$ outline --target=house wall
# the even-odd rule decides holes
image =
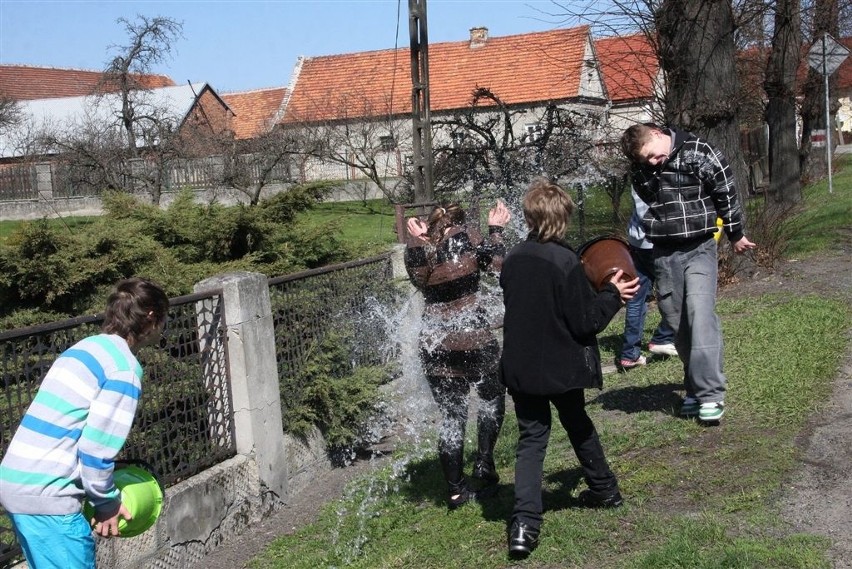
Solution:
[[[221,153],[218,143],[224,135],[232,131],[232,122],[233,114],[217,96],[208,88],[201,93],[196,104],[192,108],[185,119],[180,132],[181,143],[185,146],[190,156],[203,156]]]
[[[600,67],[595,56],[590,37],[586,43],[585,51],[583,59],[583,68],[581,72],[580,89],[577,96],[603,99],[605,98],[603,79],[600,72]]]

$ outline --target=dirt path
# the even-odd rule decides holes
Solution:
[[[789,531],[825,536],[832,541],[831,553],[836,569],[852,569],[852,348],[850,336],[845,360],[836,380],[832,399],[823,412],[812,420],[796,442],[801,450],[801,466],[780,491],[779,502],[782,516],[789,524]],[[359,461],[347,468],[335,469],[317,478],[309,488],[292,498],[289,504],[240,537],[222,545],[195,565],[198,569],[240,569],[261,552],[278,536],[292,533],[297,529],[315,520],[322,505],[339,497],[347,483],[381,465],[384,459],[378,458],[371,461]],[[833,253],[802,261],[793,260],[786,262],[771,274],[758,274],[748,281],[733,284],[720,291],[720,297],[731,298],[783,291],[792,294],[824,294],[840,298],[852,304],[852,240]]]

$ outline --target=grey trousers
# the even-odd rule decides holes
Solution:
[[[675,332],[675,346],[684,365],[684,384],[687,396],[694,397],[703,403],[724,401],[727,380],[723,372],[723,345],[720,320],[715,311],[718,267],[716,241],[711,237],[704,240],[677,247],[655,244],[653,251],[659,298],[659,307],[666,321]]]

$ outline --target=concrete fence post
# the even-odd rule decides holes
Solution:
[[[223,294],[223,305],[228,337],[228,362],[232,387],[236,446],[238,454],[253,455],[257,463],[261,485],[282,500],[286,497],[288,485],[288,463],[283,430],[273,322],[267,277],[258,273],[236,272],[211,277],[196,284],[194,288],[196,292],[222,288]]]
[[[35,173],[35,178],[37,195],[37,199],[41,201],[53,201],[54,193],[52,171],[52,165],[49,163],[40,163],[34,165]]]

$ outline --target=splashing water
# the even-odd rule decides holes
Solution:
[[[441,415],[424,375],[419,353],[421,345],[428,350],[438,346],[447,333],[469,327],[481,328],[484,317],[494,330],[502,326],[503,309],[499,284],[494,276],[484,276],[474,307],[440,321],[424,317],[424,302],[422,294],[413,291],[396,303],[384,303],[374,299],[369,300],[360,317],[359,329],[377,332],[386,339],[379,349],[383,361],[397,361],[400,367],[400,377],[383,387],[386,399],[384,420],[377,422],[369,438],[374,441],[395,439],[396,452],[389,465],[380,452],[371,454],[371,473],[363,483],[349,484],[337,506],[338,523],[331,537],[337,558],[344,566],[359,557],[368,541],[368,525],[370,520],[378,516],[387,496],[400,491],[402,485],[410,481],[410,465],[436,454],[438,431],[441,425]],[[470,414],[475,414],[480,403],[473,389],[470,396]],[[466,430],[466,446],[475,446],[475,427]],[[387,474],[377,471],[389,467]],[[353,536],[352,523],[356,526]]]

